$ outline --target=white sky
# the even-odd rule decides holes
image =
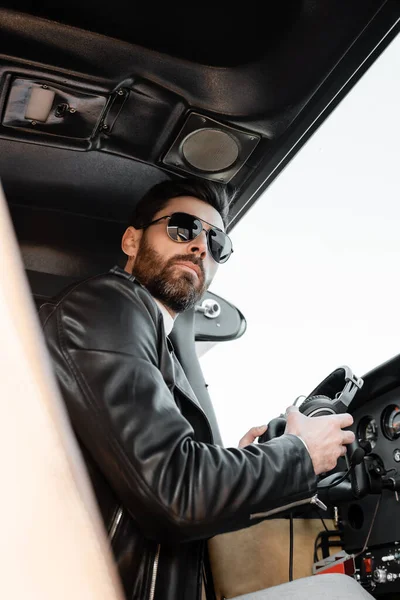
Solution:
[[[226,265],[221,266],[210,290],[236,305],[247,319],[247,331],[239,340],[217,344],[200,359],[217,416],[224,444],[236,446],[243,434],[253,425],[260,425],[279,415],[299,395],[308,394],[328,373],[346,363],[358,377],[400,352],[400,35],[389,46],[234,229],[231,236],[236,251]]]

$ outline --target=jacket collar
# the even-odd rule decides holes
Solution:
[[[118,276],[126,278],[130,281],[134,281],[149,293],[149,295],[155,303],[162,314],[165,333],[168,336],[171,332],[174,324],[174,320],[173,318],[162,303],[151,295],[145,287],[137,280],[135,276],[129,273],[117,265],[116,265],[110,269],[110,272]]]
[[[167,379],[166,383],[179,389],[181,393],[194,403],[204,414],[204,412],[188,380],[185,373],[174,352],[172,343],[166,335],[165,341],[168,354],[172,359],[173,369],[173,373],[168,374],[169,369],[168,369],[166,364],[160,363],[161,371]],[[116,265],[109,272],[133,282],[134,280],[139,285],[145,289],[156,305],[157,303],[148,291],[133,275]]]

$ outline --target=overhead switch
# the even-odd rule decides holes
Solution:
[[[31,121],[46,122],[52,108],[55,95],[55,92],[47,88],[32,86],[31,91],[30,98],[29,98],[25,113],[25,118]]]

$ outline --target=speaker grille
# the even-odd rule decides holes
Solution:
[[[261,140],[261,136],[255,133],[236,128],[195,112],[191,112],[170,147],[161,159],[164,164],[180,171],[211,180],[227,183],[238,173]]]
[[[182,147],[182,152],[185,159],[192,167],[205,172],[217,172],[225,170],[232,166],[239,156],[239,148],[237,143],[234,138],[225,132],[217,129],[207,128],[195,131],[190,134],[183,140]]]

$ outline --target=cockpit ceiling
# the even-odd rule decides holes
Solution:
[[[246,4],[246,9],[227,11],[215,6],[210,14],[203,10],[180,16],[169,7],[140,6],[136,12],[131,3],[120,0],[107,5],[91,1],[77,4],[74,0],[65,5],[40,6],[26,2],[5,3],[0,11],[0,175],[10,204],[67,211],[123,222],[134,203],[149,186],[166,177],[196,176],[228,183],[238,191],[231,212],[233,225],[300,146],[377,54],[383,39],[389,39],[399,13],[398,0],[323,0],[283,0],[260,17],[258,5]],[[26,116],[33,88],[42,97],[44,89],[51,100],[49,113],[43,122]]]
[[[96,0],[81,2],[74,0],[64,4],[56,3],[35,3],[22,0],[2,3],[3,7],[13,9],[46,19],[104,35],[178,58],[209,65],[224,67],[238,66],[257,60],[262,56],[275,50],[282,40],[289,36],[292,28],[303,14],[305,18],[312,13],[319,12],[314,3],[298,0],[283,0],[263,6],[262,18],[256,17],[260,4],[246,4],[246,10],[230,8],[228,11],[225,5],[214,4],[211,10],[201,7],[178,11],[178,7],[170,4],[133,3],[126,0],[117,0],[111,3],[100,3]]]

